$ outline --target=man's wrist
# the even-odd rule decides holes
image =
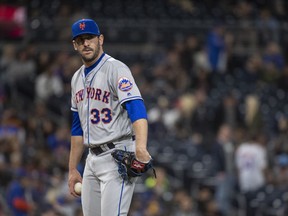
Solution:
[[[69,171],[71,172],[77,170],[77,167],[69,167]]]

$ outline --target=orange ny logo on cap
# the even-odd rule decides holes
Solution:
[[[85,29],[85,22],[81,23],[80,22],[79,27],[82,31],[83,30]]]

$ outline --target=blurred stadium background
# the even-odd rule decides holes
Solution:
[[[67,169],[70,139],[70,79],[81,63],[71,44],[71,24],[78,19],[86,17],[95,19],[105,37],[104,51],[125,62],[131,69],[145,100],[149,118],[149,149],[154,159],[158,175],[157,181],[148,175],[138,181],[129,216],[288,216],[288,52],[288,2],[284,0],[256,0],[252,1],[238,0],[227,1],[223,0],[94,0],[48,0],[0,0],[0,194],[0,215],[81,216],[81,200],[72,198],[69,194],[67,184]],[[237,154],[238,147],[251,140],[261,148],[266,156],[262,167],[255,165],[258,157],[246,158]],[[251,179],[240,181],[239,174],[241,165],[254,169],[251,173],[256,173],[255,184],[244,191],[242,186],[251,183]],[[83,170],[84,159],[78,170]]]

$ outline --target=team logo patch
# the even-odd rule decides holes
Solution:
[[[79,28],[82,30],[86,29],[85,28],[85,22],[83,22],[79,24]]]
[[[131,81],[127,78],[125,77],[121,77],[118,82],[118,88],[122,91],[128,91],[132,89],[133,85]]]

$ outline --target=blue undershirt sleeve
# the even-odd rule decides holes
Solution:
[[[139,119],[147,119],[147,114],[145,106],[143,100],[138,99],[136,100],[131,100],[124,103],[124,106],[128,113],[128,115],[132,123]]]
[[[81,125],[79,116],[78,112],[73,112],[73,118],[71,131],[71,135],[74,136],[83,136],[83,131]]]

